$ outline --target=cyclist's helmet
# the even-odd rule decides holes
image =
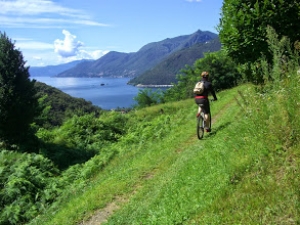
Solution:
[[[208,77],[209,75],[210,74],[206,71],[204,71],[201,73],[201,77]]]

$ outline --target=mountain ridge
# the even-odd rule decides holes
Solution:
[[[181,49],[173,53],[154,67],[129,81],[128,84],[133,85],[169,85],[177,82],[176,75],[181,72],[179,71],[187,65],[192,65],[198,59],[204,57],[204,53],[217,51],[221,49],[221,44],[218,38],[209,41],[204,43],[198,43],[186,48]]]
[[[82,60],[77,60],[67,63],[56,65],[52,65],[36,67],[29,67],[29,72],[32,78],[33,77],[42,76],[46,77],[53,76],[57,75],[57,74],[62,72],[75,66],[79,63],[87,61],[92,61],[90,60],[84,59]]]
[[[96,60],[79,60],[68,63],[55,66],[37,67],[30,67],[29,70],[31,77],[39,76],[62,77],[91,77],[95,78],[104,77],[110,77],[114,78],[125,77],[130,78],[129,85],[169,85],[176,82],[176,74],[187,65],[192,65],[198,59],[204,57],[204,52],[211,52],[220,50],[221,46],[217,34],[207,31],[198,30],[190,35],[183,35],[172,38],[167,38],[160,41],[149,43],[143,46],[136,52],[127,53],[114,51],[110,52]]]
[[[218,37],[218,35],[211,32],[199,30],[190,35],[184,35],[173,38],[167,38],[161,41],[149,43],[144,46],[138,51],[134,53],[125,53],[113,51],[108,53],[97,60],[90,62],[79,63],[74,67],[60,73],[55,77],[124,77],[133,78],[138,76],[157,65],[173,53],[181,49],[190,47],[195,44],[200,43],[204,43]]]

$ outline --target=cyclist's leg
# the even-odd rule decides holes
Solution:
[[[206,113],[205,116],[205,127],[210,128],[210,113]]]
[[[211,125],[210,122],[211,121],[210,114],[210,107],[208,99],[205,104],[205,109],[204,107],[205,111],[205,126],[207,130],[210,130]]]
[[[195,101],[198,106],[198,110],[196,116],[199,117],[202,111],[203,103],[202,99],[195,99]]]
[[[198,110],[197,115],[200,115],[202,111],[202,108],[199,104],[198,106]]]

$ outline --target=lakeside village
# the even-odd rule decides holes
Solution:
[[[149,85],[137,84],[136,87],[145,88],[159,88],[164,87],[168,88],[169,87],[173,87],[173,85]]]
[[[133,85],[140,88],[166,88],[173,87],[173,85],[147,85],[140,84],[136,85]],[[101,82],[100,86],[104,86],[106,84],[102,83]]]

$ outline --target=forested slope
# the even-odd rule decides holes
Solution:
[[[56,88],[52,87],[41,82],[36,82],[35,87],[38,93],[38,97],[43,98],[42,106],[46,108],[47,112],[43,113],[48,115],[44,119],[42,114],[41,118],[45,121],[41,121],[44,127],[48,127],[59,126],[68,118],[74,116],[74,114],[81,115],[92,113],[99,115],[102,110],[98,107],[92,104],[93,103],[82,98],[76,98],[69,95]]]

